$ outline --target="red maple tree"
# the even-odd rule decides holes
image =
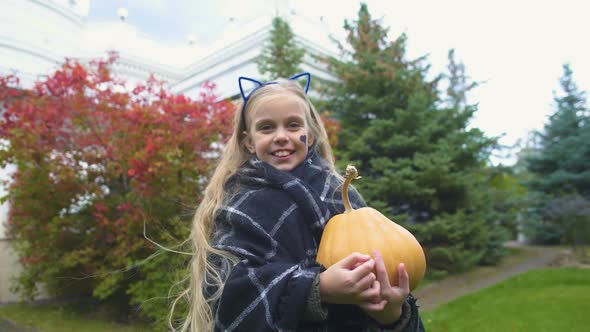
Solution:
[[[108,59],[94,61],[86,66],[75,60],[68,60],[52,75],[41,79],[30,89],[21,88],[15,75],[0,77],[0,136],[3,144],[0,150],[0,166],[15,164],[17,169],[8,185],[10,206],[8,228],[24,268],[16,288],[26,297],[34,297],[38,284],[43,284],[49,294],[54,296],[93,295],[101,299],[118,296],[138,302],[150,296],[137,285],[149,286],[146,281],[160,279],[163,296],[171,285],[170,276],[148,275],[159,268],[142,268],[140,263],[155,251],[154,245],[143,237],[144,222],[152,238],[159,243],[172,246],[184,241],[190,235],[190,221],[220,146],[230,134],[234,105],[228,101],[218,101],[213,84],[206,83],[198,100],[168,92],[164,83],[152,78],[146,83],[132,87],[112,74],[111,68],[117,57],[112,53]],[[120,271],[132,270],[131,275]]]

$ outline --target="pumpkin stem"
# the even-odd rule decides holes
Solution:
[[[349,198],[348,192],[348,188],[352,180],[361,178],[362,177],[358,176],[358,172],[356,168],[352,165],[348,165],[345,172],[345,181],[343,185],[342,191],[343,203],[344,203],[345,209],[344,213],[346,213],[350,212],[354,210],[351,205]]]

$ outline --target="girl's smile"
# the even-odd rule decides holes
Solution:
[[[271,154],[276,157],[284,159],[289,157],[295,152],[291,150],[278,150],[280,151],[276,151],[272,153]]]

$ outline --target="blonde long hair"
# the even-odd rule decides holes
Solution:
[[[244,163],[252,157],[244,144],[244,133],[247,124],[243,122],[241,114],[242,104],[237,107],[234,117],[234,130],[224,150],[220,160],[205,190],[203,199],[197,209],[193,219],[191,238],[193,246],[193,253],[190,265],[191,274],[189,286],[176,299],[173,303],[169,322],[171,329],[176,330],[172,322],[172,315],[178,300],[187,300],[190,308],[187,316],[178,330],[184,332],[192,332],[213,331],[215,316],[212,307],[220,299],[225,280],[220,270],[208,259],[215,255],[235,265],[239,260],[228,252],[214,248],[211,242],[212,233],[215,227],[215,220],[218,212],[227,199],[224,188],[229,178],[233,176]],[[306,120],[309,127],[309,134],[314,140],[314,147],[319,155],[325,159],[330,167],[334,170],[334,159],[326,131],[320,116],[302,88],[297,82],[291,80],[279,79],[276,84],[270,84],[262,86],[252,93],[248,100],[245,111],[247,115],[255,108],[272,98],[279,96],[295,96],[301,99],[307,107]],[[217,290],[208,297],[204,290],[210,287]]]

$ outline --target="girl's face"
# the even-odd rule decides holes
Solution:
[[[309,127],[306,120],[306,111],[301,101],[295,98],[275,98],[254,108],[248,112],[249,122],[245,140],[246,148],[261,160],[282,171],[291,171],[305,160],[309,147],[313,142],[309,134]]]

